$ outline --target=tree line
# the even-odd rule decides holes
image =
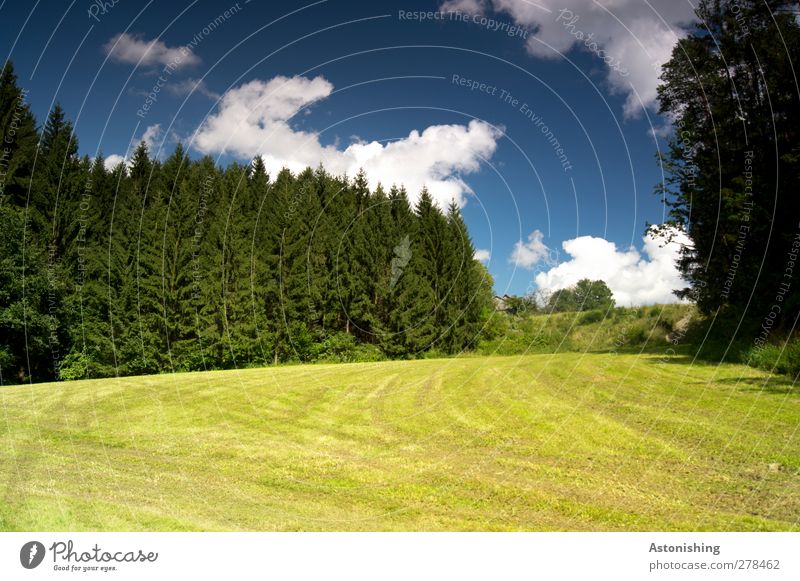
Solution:
[[[403,186],[370,189],[363,171],[353,177],[331,175],[322,167],[295,174],[286,169],[270,177],[261,159],[219,167],[208,157],[192,161],[181,144],[163,161],[153,158],[142,141],[127,162],[107,171],[102,157],[80,156],[73,128],[60,107],[54,107],[40,131],[8,62],[0,80],[0,128],[4,140],[0,171],[0,382],[7,383],[226,368],[296,361],[412,358],[431,351],[452,354],[474,346],[492,310],[492,282],[487,270],[473,256],[474,246],[456,204],[442,211],[424,189],[413,207]]]
[[[800,262],[800,198],[796,193],[800,180],[800,93],[797,64],[800,60],[800,8],[795,0],[702,0],[696,10],[697,19],[674,48],[670,60],[665,64],[658,93],[661,112],[674,122],[674,133],[662,158],[667,177],[656,192],[665,197],[670,209],[670,224],[686,230],[693,244],[683,248],[678,265],[690,285],[678,295],[694,300],[702,312],[733,321],[733,328],[755,334],[757,345],[776,338],[770,333],[780,329],[784,335],[795,329],[800,308]]]

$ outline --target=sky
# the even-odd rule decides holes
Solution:
[[[0,52],[12,62],[40,124],[57,102],[75,123],[81,154],[105,156],[107,166],[127,161],[134,145],[144,138],[155,156],[165,158],[180,141],[194,158],[209,154],[221,165],[262,155],[272,176],[283,166],[295,170],[321,163],[333,173],[353,175],[362,167],[373,185],[405,184],[413,201],[424,185],[444,207],[453,199],[460,205],[476,247],[476,257],[488,264],[498,295],[557,290],[585,278],[606,280],[619,305],[639,305],[677,301],[671,291],[685,286],[674,265],[680,243],[689,243],[680,232],[671,244],[647,236],[647,225],[664,223],[668,209],[654,189],[663,177],[657,157],[670,126],[658,113],[657,90],[659,71],[694,15],[688,0],[461,0],[347,2],[342,0],[287,2],[235,1],[137,2],[130,0],[0,1]]]

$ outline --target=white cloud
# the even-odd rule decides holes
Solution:
[[[164,133],[159,123],[148,126],[145,130],[140,139],[131,144],[131,148],[135,148],[141,141],[145,142],[151,155],[159,149],[163,143]]]
[[[528,269],[532,268],[542,260],[548,258],[550,250],[543,242],[543,233],[537,229],[532,232],[528,237],[527,242],[519,241],[516,242],[509,261],[517,266]]]
[[[593,0],[478,0],[451,0],[442,5],[443,9],[482,13],[490,9],[508,14],[517,24],[530,30],[526,47],[532,55],[544,58],[555,58],[559,56],[553,49],[565,53],[574,47],[594,53],[598,64],[606,58],[607,79],[613,90],[626,95],[625,114],[630,117],[639,115],[641,106],[640,101],[650,108],[656,103],[659,69],[669,58],[676,42],[683,34],[680,25],[693,19],[693,3],[688,0],[611,0],[604,2]]]
[[[474,258],[481,262],[487,262],[491,259],[491,254],[490,250],[486,249],[476,249],[474,253]]]
[[[453,11],[454,12],[463,12],[477,14],[483,14],[486,8],[486,4],[485,0],[447,0],[442,4],[440,9],[445,12]]]
[[[406,137],[386,143],[358,141],[341,150],[334,145],[322,146],[318,132],[294,129],[290,123],[293,117],[311,105],[328,97],[333,92],[333,85],[322,77],[315,78],[278,76],[267,81],[254,80],[228,91],[221,99],[217,113],[209,117],[196,131],[192,139],[192,146],[203,153],[228,153],[246,160],[260,154],[272,175],[285,166],[294,172],[321,163],[332,173],[354,176],[361,167],[366,171],[372,188],[379,182],[385,185],[404,183],[413,202],[423,186],[427,186],[432,196],[443,206],[453,199],[463,206],[465,194],[471,191],[460,175],[478,172],[482,160],[487,159],[495,152],[501,131],[484,122],[475,120],[466,125],[441,125],[429,126],[421,132],[413,130]]]
[[[120,163],[127,163],[126,157],[116,154],[112,154],[105,158],[103,163],[106,170],[111,171],[115,169]]]
[[[681,277],[675,264],[682,245],[690,245],[690,240],[683,232],[675,231],[673,241],[669,243],[662,237],[645,236],[643,248],[644,257],[633,247],[623,251],[618,250],[614,243],[598,237],[584,236],[565,241],[562,246],[571,259],[535,276],[535,281],[540,289],[551,292],[574,285],[581,279],[602,280],[608,284],[618,305],[625,306],[678,302],[672,291],[688,286]]]
[[[133,151],[142,140],[147,144],[149,153],[152,157],[158,151],[163,143],[164,133],[160,124],[155,124],[147,127],[140,138],[134,138],[128,147],[128,150],[125,155],[113,154],[109,155],[104,161],[104,167],[109,171],[113,170],[120,163],[124,163],[129,167],[132,161],[131,156]]]
[[[170,66],[176,68],[198,64],[201,60],[191,50],[188,46],[169,47],[160,40],[147,41],[143,37],[126,33],[120,33],[110,39],[104,46],[109,57],[116,61],[143,66],[157,65]]]
[[[184,80],[167,83],[166,88],[169,93],[176,96],[184,96],[196,93],[203,95],[211,99],[216,100],[220,99],[220,95],[209,88],[203,79],[194,79],[190,78]]]

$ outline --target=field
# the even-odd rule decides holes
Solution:
[[[573,353],[329,365],[312,365],[85,381],[0,388],[0,530],[796,530],[800,530],[800,399],[789,381],[745,366],[699,364],[683,356]]]

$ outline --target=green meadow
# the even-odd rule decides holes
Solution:
[[[800,399],[788,380],[745,366],[704,364],[656,352],[644,354],[573,353],[281,367],[29,385],[0,388],[0,530],[258,530],[262,531],[427,530],[800,530]]]

